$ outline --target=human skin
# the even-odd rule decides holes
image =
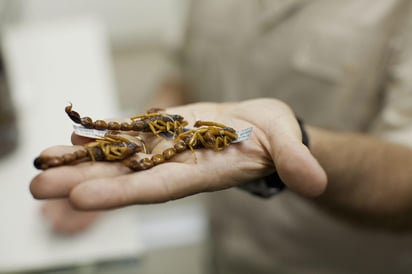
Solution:
[[[94,224],[100,214],[96,211],[79,211],[74,209],[68,201],[67,199],[53,199],[48,201],[42,205],[41,212],[47,221],[51,231],[59,234],[63,234],[72,235],[77,234],[85,230]]]
[[[92,162],[55,168],[41,172],[31,181],[30,190],[35,198],[40,199],[67,198],[74,207],[81,210],[97,210],[114,208],[137,204],[160,203],[203,192],[216,191],[240,185],[264,177],[276,170],[289,189],[309,199],[331,213],[337,213],[357,222],[392,228],[406,228],[411,223],[412,195],[412,172],[409,167],[412,166],[412,149],[365,135],[345,132],[335,132],[306,125],[310,141],[310,151],[301,141],[301,132],[293,112],[286,104],[274,99],[257,99],[236,103],[201,103],[166,109],[168,113],[177,113],[183,115],[192,125],[196,119],[217,121],[238,129],[253,127],[253,133],[249,140],[231,146],[220,152],[203,149],[196,150],[198,160],[196,164],[190,151],[184,152],[168,162],[144,171],[132,172],[120,163]],[[60,147],[47,148],[42,154],[47,155],[58,155],[72,151],[77,147]],[[154,149],[154,153],[162,150],[167,146],[166,142],[160,141]],[[74,135],[72,139],[74,144],[81,144],[87,140]]]
[[[365,224],[392,230],[409,231],[412,227],[412,172],[411,168],[412,162],[412,149],[406,146],[389,142],[364,134],[345,132],[339,132],[312,127],[307,127],[311,142],[311,151],[324,169],[328,177],[328,185],[324,193],[315,200],[322,208],[334,214],[345,217],[358,224]]]
[[[168,109],[167,113],[177,113],[183,116],[192,124],[198,119],[221,122],[236,129],[253,128],[253,133],[249,140],[230,146],[223,151],[218,152],[204,149],[196,150],[197,164],[190,151],[179,154],[171,161],[141,172],[132,172],[120,163],[112,163],[92,162],[50,169],[40,173],[31,182],[30,189],[34,197],[39,199],[68,198],[75,207],[81,209],[108,209],[133,204],[165,202],[201,192],[221,190],[255,180],[274,172],[276,163],[276,169],[289,188],[306,196],[317,196],[324,191],[326,184],[326,175],[307,147],[301,143],[301,132],[293,113],[287,105],[274,99],[257,99],[238,103],[226,103],[222,104],[200,103]],[[60,147],[48,148],[42,155],[60,155],[74,150],[79,147]],[[171,145],[169,141],[161,140],[153,149],[153,153],[159,152]],[[72,141],[77,144],[85,141],[75,136]]]

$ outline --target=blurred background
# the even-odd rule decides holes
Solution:
[[[203,273],[204,265],[203,256],[206,251],[207,222],[201,195],[161,205],[137,206],[116,210],[103,215],[93,227],[77,235],[60,235],[53,232],[40,213],[41,202],[33,199],[28,190],[30,179],[38,173],[31,164],[33,160],[44,147],[57,144],[70,144],[71,124],[63,111],[68,102],[72,102],[80,112],[95,117],[117,117],[128,116],[145,111],[152,94],[163,77],[175,71],[174,56],[182,43],[189,0],[59,0],[0,0],[1,57],[0,62],[0,252],[0,273]]]

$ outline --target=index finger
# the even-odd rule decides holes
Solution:
[[[86,163],[81,163],[74,166],[64,166],[48,169],[35,176],[30,183],[30,190],[35,199],[61,198],[68,197],[73,187],[83,182],[94,178],[109,177],[116,176],[130,172],[129,169],[120,163],[94,162],[84,162]],[[70,153],[78,149],[80,146],[55,146],[46,150],[41,154],[46,155],[61,155],[65,153]]]

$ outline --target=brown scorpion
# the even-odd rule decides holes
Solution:
[[[55,157],[41,156],[37,157],[34,161],[34,167],[44,170],[49,168],[74,164],[86,161],[122,161],[124,165],[135,171],[147,169],[170,160],[177,154],[189,149],[194,153],[194,149],[203,148],[213,149],[219,152],[232,143],[238,136],[235,130],[223,124],[207,121],[197,121],[192,129],[187,129],[184,127],[188,124],[183,117],[177,114],[168,114],[163,112],[159,109],[151,109],[145,114],[139,115],[132,117],[130,123],[108,122],[104,120],[98,120],[94,121],[89,117],[81,117],[77,112],[72,110],[72,104],[64,109],[72,121],[89,129],[108,130],[116,133],[108,133],[100,139],[84,144],[83,148],[74,152]],[[173,140],[173,145],[165,150],[161,153],[155,154],[150,157],[141,158],[137,157],[137,153],[141,152],[146,154],[150,153],[144,141],[139,135],[135,136],[124,134],[129,131],[151,133],[156,136],[167,135]],[[197,162],[196,155],[194,160]]]
[[[160,112],[162,109],[154,108],[148,110],[146,114],[131,117],[131,122],[122,122],[99,120],[93,121],[93,119],[89,117],[81,117],[78,112],[72,110],[72,105],[70,104],[65,109],[66,112],[71,120],[76,123],[81,125],[86,128],[91,129],[103,130],[126,131],[147,132],[151,132],[157,136],[161,133],[169,133],[173,135],[179,134],[182,129],[188,124],[181,115],[174,114],[168,114]]]

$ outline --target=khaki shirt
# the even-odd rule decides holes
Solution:
[[[194,101],[217,101],[240,100],[256,97],[276,97],[290,104],[296,113],[308,124],[339,130],[364,131],[394,141],[412,145],[412,59],[411,26],[412,10],[407,5],[409,1],[392,0],[208,0],[193,2],[188,25],[188,33],[183,57],[183,68],[191,89],[190,98]],[[287,190],[269,200],[259,199],[235,189],[211,195],[211,229],[216,265],[225,273],[412,273],[412,234],[398,234],[353,226],[341,219],[327,214],[304,199]]]

